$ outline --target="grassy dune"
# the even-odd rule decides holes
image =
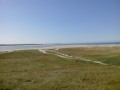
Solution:
[[[82,57],[88,59],[90,59],[96,61],[100,61],[107,64],[120,66],[120,46],[115,46],[111,47],[86,47],[76,48],[72,48],[60,49],[59,51],[66,54],[74,56]]]
[[[43,54],[36,50],[27,50],[23,51],[17,51],[9,53],[1,53],[0,56],[0,90],[119,90],[120,88],[120,68],[115,67],[111,66],[105,66],[98,64],[97,64],[90,62],[86,62],[78,60],[73,59],[64,59],[51,54]],[[85,53],[83,52],[84,50],[87,54],[87,49],[83,48],[82,47],[82,52],[80,48],[78,49],[60,49],[60,52],[69,53],[67,54],[74,55],[78,56],[82,54],[76,54],[79,53]],[[85,56],[86,57],[88,55],[83,54],[83,56]],[[95,51],[97,51],[97,48],[95,48]],[[118,51],[118,56],[119,54],[119,49]],[[112,52],[111,55],[113,55]],[[106,51],[107,52],[110,50]],[[73,50],[73,54],[72,52]]]

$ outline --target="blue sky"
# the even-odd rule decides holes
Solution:
[[[120,41],[120,0],[0,0],[0,44],[5,43],[5,44],[10,43],[10,44],[15,43],[75,43],[96,42],[105,42]]]

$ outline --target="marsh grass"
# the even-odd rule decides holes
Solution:
[[[43,54],[36,50],[23,50],[21,51],[17,51],[9,53],[4,53],[0,54],[0,90],[119,90],[120,88],[120,69],[115,67],[107,66],[105,66],[89,62],[86,62],[78,60],[64,59],[51,54]],[[75,53],[75,50],[72,49],[74,53]],[[67,49],[64,50],[67,52]]]

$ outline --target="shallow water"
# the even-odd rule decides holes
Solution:
[[[21,50],[32,49],[36,49],[41,48],[48,47],[48,45],[8,45],[6,46],[0,46],[0,51],[8,51],[17,50]]]

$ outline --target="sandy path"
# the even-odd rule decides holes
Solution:
[[[105,65],[109,65],[101,62],[88,59],[80,57],[75,57],[65,54],[59,52],[55,50],[43,49],[42,50],[38,50],[41,52],[45,54],[51,54],[55,55],[62,58],[69,59],[77,59],[88,62],[92,62],[98,64]],[[49,53],[48,52],[49,50]],[[52,53],[50,53],[50,52],[51,52]]]

